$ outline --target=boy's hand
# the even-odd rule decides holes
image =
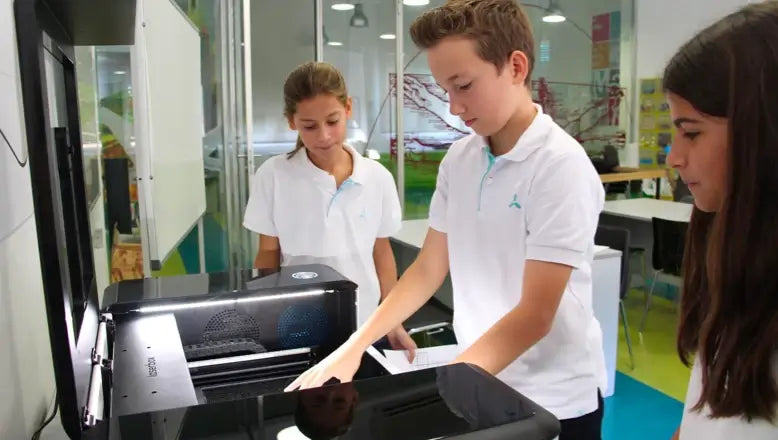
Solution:
[[[360,365],[362,355],[364,351],[349,341],[342,345],[323,360],[306,371],[288,386],[283,391],[293,391],[297,389],[305,389],[319,387],[332,378],[338,379],[341,383],[350,382]]]
[[[391,347],[396,350],[406,350],[408,361],[412,363],[415,357],[415,353],[417,346],[415,342],[407,332],[402,325],[387,334],[387,338]]]

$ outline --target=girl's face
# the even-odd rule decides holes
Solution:
[[[696,110],[688,100],[669,92],[667,98],[672,118],[677,129],[677,133],[673,140],[671,150],[667,158],[667,164],[676,169],[694,197],[696,208],[706,212],[715,212],[721,209],[724,200],[727,159],[728,155],[728,119],[710,116]]]
[[[296,113],[288,120],[291,130],[297,130],[310,156],[314,159],[320,159],[327,161],[339,153],[346,137],[347,121],[352,115],[351,97],[344,105],[334,95],[326,94],[320,94],[312,98],[301,101],[297,105]]]

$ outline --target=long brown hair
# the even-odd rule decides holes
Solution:
[[[345,106],[348,101],[348,94],[344,78],[337,68],[328,63],[320,62],[306,62],[293,70],[288,76],[284,85],[284,116],[290,120],[296,112],[298,103],[305,100],[310,99],[322,94],[332,95]],[[304,147],[301,137],[298,135],[295,149],[287,155],[291,157]]]
[[[702,394],[694,409],[699,411],[707,405],[713,417],[743,416],[748,420],[759,418],[774,421],[778,404],[778,387],[774,375],[774,361],[778,344],[778,2],[770,1],[748,6],[724,18],[693,37],[672,59],[664,72],[663,88],[689,101],[699,111],[712,116],[727,118],[729,123],[726,181],[723,204],[717,213],[706,213],[694,208],[688,232],[683,269],[684,276],[677,347],[681,359],[688,366],[695,352],[702,367]]]

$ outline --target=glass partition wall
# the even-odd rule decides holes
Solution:
[[[380,161],[396,176],[406,219],[426,218],[439,164],[451,143],[471,132],[460,119],[449,113],[447,96],[431,76],[424,53],[418,51],[410,38],[409,29],[413,20],[427,10],[443,4],[446,0],[321,0],[323,60],[333,63],[343,72],[355,104],[354,117],[350,124],[349,141],[366,155]],[[599,155],[607,145],[621,152],[633,133],[629,97],[634,84],[633,15],[633,0],[537,0],[521,2],[530,18],[535,36],[535,62],[532,84],[533,99],[593,155]]]
[[[446,0],[168,0],[177,5],[200,34],[204,131],[202,144],[207,207],[202,226],[186,237],[156,275],[199,272],[198,256],[203,257],[207,272],[251,267],[257,250],[257,236],[243,228],[242,221],[254,172],[267,158],[292,150],[296,137],[283,116],[283,84],[287,74],[299,64],[314,59],[330,62],[344,73],[355,110],[347,132],[348,142],[365,156],[383,163],[395,176],[406,220],[426,218],[440,162],[452,142],[471,132],[460,119],[449,113],[448,98],[430,74],[425,54],[416,49],[408,32],[413,19]],[[534,28],[536,61],[532,79],[533,98],[594,157],[608,147],[623,153],[625,143],[634,142],[631,98],[635,88],[633,12],[635,0],[527,0],[522,2]],[[105,212],[105,252],[112,257],[118,240],[127,248],[141,246],[128,238],[144,225],[136,223],[138,193],[134,190],[135,118],[130,73],[135,67],[128,47],[94,48],[97,130],[102,158],[112,164],[126,158],[131,197]],[[109,192],[116,182],[105,180],[115,174],[114,168],[105,170],[103,190]],[[198,255],[197,234],[203,234],[204,255]],[[138,277],[145,271],[132,265]],[[111,274],[118,272],[109,258]]]

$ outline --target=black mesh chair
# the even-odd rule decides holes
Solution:
[[[652,218],[653,236],[653,250],[652,263],[654,274],[650,289],[646,295],[645,308],[640,327],[640,333],[644,331],[653,295],[654,287],[660,274],[666,279],[672,280],[674,284],[681,285],[681,271],[686,233],[689,223],[656,218]]]

